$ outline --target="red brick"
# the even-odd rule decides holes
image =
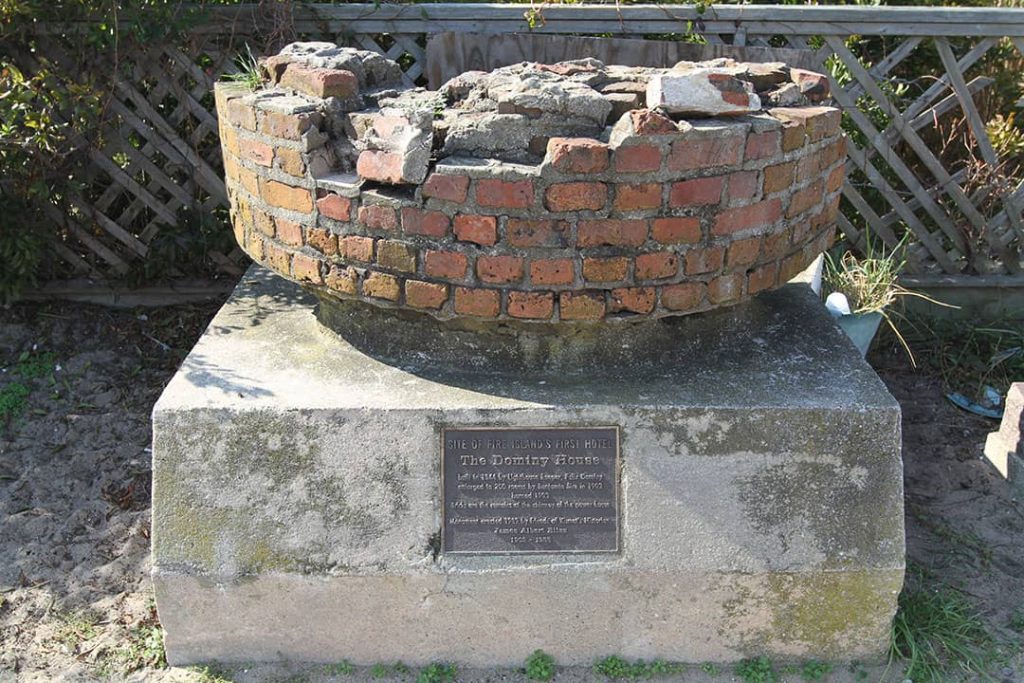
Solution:
[[[699,308],[702,302],[705,288],[702,283],[682,283],[663,287],[661,293],[661,303],[664,308],[674,311],[694,311]]]
[[[388,274],[373,271],[369,271],[363,281],[362,291],[364,295],[371,297],[392,301],[398,301],[400,294],[400,286],[399,281],[395,276]]]
[[[740,200],[746,200],[754,198],[760,189],[759,175],[757,171],[743,171],[730,174],[729,179],[729,201],[734,202]]]
[[[819,180],[793,194],[786,212],[787,218],[792,218],[810,209],[822,201],[823,195],[823,183]]]
[[[616,246],[641,246],[647,239],[647,222],[643,220],[611,219],[581,221],[578,226],[577,243],[579,247]]]
[[[797,163],[794,183],[801,184],[818,178],[821,167],[819,154],[815,153],[810,153],[801,158]]]
[[[779,282],[788,282],[801,273],[807,267],[802,252],[798,252],[786,258],[783,262],[780,269],[779,278]]]
[[[368,263],[373,262],[374,258],[374,240],[368,237],[353,235],[348,235],[339,239],[339,250],[343,258]]]
[[[315,284],[323,284],[323,279],[320,272],[320,260],[300,253],[295,253],[292,258],[293,275],[298,281],[309,282]]]
[[[424,197],[433,198],[459,203],[466,202],[470,180],[468,176],[449,175],[434,173],[427,178],[422,187],[422,193]]]
[[[748,278],[748,294],[752,295],[764,290],[775,286],[777,282],[778,272],[778,264],[773,262],[762,266],[750,272]]]
[[[303,246],[303,227],[299,224],[293,221],[278,217],[274,219],[276,227],[276,234],[279,241],[290,246],[299,247]]]
[[[364,150],[357,158],[356,170],[359,177],[369,180],[392,184],[402,183],[403,179],[404,155],[394,152],[388,152],[377,150]]]
[[[265,167],[272,166],[274,151],[271,146],[263,142],[256,140],[242,137],[239,141],[239,154],[244,159]]]
[[[520,257],[504,255],[492,256],[484,255],[477,258],[476,265],[476,272],[479,279],[484,282],[489,283],[507,284],[522,280],[524,273],[524,260]]]
[[[829,194],[835,192],[841,188],[845,177],[845,165],[840,165],[831,171],[826,181],[826,192]]]
[[[593,282],[615,282],[625,280],[629,266],[629,259],[624,257],[608,257],[604,258],[594,257],[583,258],[582,271],[585,280]]]
[[[655,219],[652,224],[651,234],[653,239],[664,244],[696,243],[702,238],[700,220],[695,217],[668,217]]]
[[[454,219],[454,232],[457,240],[472,242],[484,246],[490,246],[495,244],[497,240],[497,219],[492,216],[470,215],[457,215]]]
[[[410,307],[425,309],[441,309],[448,297],[448,287],[443,284],[431,283],[414,280],[406,280],[405,285],[406,302]]]
[[[352,200],[333,193],[327,193],[318,199],[316,204],[320,214],[328,218],[340,221],[350,221],[352,212]]]
[[[658,182],[648,184],[637,184],[617,185],[614,205],[614,209],[618,211],[626,211],[659,208],[662,202],[662,185]]]
[[[527,319],[550,319],[553,313],[554,299],[552,292],[527,292],[511,291],[508,296],[507,312],[511,317]]]
[[[656,290],[652,287],[639,287],[635,288],[619,288],[611,290],[611,299],[608,312],[630,312],[644,314],[652,312],[654,308],[656,296]]]
[[[376,230],[382,230],[393,231],[397,229],[398,225],[398,218],[397,213],[394,208],[380,204],[372,204],[361,206],[358,211],[358,221],[368,228]]]
[[[712,177],[702,178],[673,183],[670,190],[669,201],[669,207],[683,207],[701,205],[716,204],[721,203],[724,186],[724,176],[713,176]]]
[[[508,181],[487,178],[478,180],[476,184],[476,202],[482,206],[505,208],[528,208],[534,204],[534,192],[532,182],[528,180],[514,181]]]
[[[816,141],[840,132],[841,116],[839,109],[818,106],[819,107],[775,108],[769,110],[769,114],[796,127],[804,128],[810,141]],[[783,147],[786,148],[786,127],[783,131]],[[795,134],[790,144],[795,144]],[[799,143],[803,144],[802,135]],[[797,145],[790,149],[795,149]]]
[[[279,80],[281,86],[292,89],[306,95],[322,99],[330,97],[335,97],[346,99],[353,97],[358,94],[359,87],[358,80],[351,71],[335,69],[310,67],[294,62],[287,65]]]
[[[549,185],[545,195],[545,202],[548,209],[555,212],[586,210],[599,210],[604,207],[607,200],[607,188],[604,183],[594,182],[576,182]]]
[[[748,266],[756,261],[760,251],[761,239],[756,237],[747,239],[734,241],[728,247],[726,262],[729,268],[733,268],[739,266]]]
[[[748,135],[744,157],[748,160],[752,160],[778,156],[781,150],[781,136],[778,130]]]
[[[708,296],[710,301],[714,304],[729,302],[738,300],[741,296],[744,279],[744,273],[737,272],[715,278],[708,283]]]
[[[492,318],[497,316],[500,311],[500,295],[497,290],[477,289],[458,287],[455,291],[455,310],[458,314],[471,316]]]
[[[451,222],[447,215],[439,211],[433,211],[425,210],[414,207],[404,207],[401,211],[401,219],[403,232],[410,235],[421,235],[439,238],[443,237],[447,234]]]
[[[532,261],[530,265],[530,272],[531,284],[538,285],[568,285],[574,281],[574,270],[573,259],[537,259]]]
[[[293,187],[276,181],[260,178],[259,182],[261,198],[269,205],[283,209],[306,213],[311,211],[313,207],[311,191],[300,187]]]
[[[272,111],[261,111],[260,116],[260,131],[265,134],[274,137],[297,141],[302,139],[302,135],[312,127],[315,121],[319,121],[319,115],[312,115],[308,113],[294,114]]]
[[[320,228],[307,228],[306,239],[308,245],[326,255],[331,256],[338,254],[338,244],[337,237],[328,230]]]
[[[608,168],[609,149],[607,145],[590,138],[564,138],[556,137],[549,140],[547,146],[546,160],[555,168],[562,172],[586,174],[600,172]]]
[[[778,260],[788,252],[790,247],[792,229],[788,228],[779,232],[764,236],[763,241],[762,252],[764,260]]]
[[[726,235],[745,230],[769,225],[780,219],[782,215],[781,203],[779,199],[770,199],[749,205],[722,211],[717,217],[713,230],[714,235]]]
[[[605,309],[605,300],[604,293],[599,291],[579,291],[577,292],[564,292],[559,295],[560,318],[564,320],[598,320],[604,317]]]
[[[382,267],[403,272],[416,272],[416,249],[406,243],[392,240],[380,240],[377,244],[377,253],[376,262]]]
[[[428,276],[452,279],[463,279],[468,271],[468,258],[463,253],[455,252],[429,250],[424,253],[424,271]]]
[[[518,247],[563,247],[566,243],[566,234],[570,226],[566,221],[548,220],[534,220],[509,218],[506,228],[506,239],[509,244]]]
[[[770,194],[789,188],[793,181],[794,171],[796,166],[796,162],[787,162],[782,164],[766,167],[764,170],[764,194]]]
[[[358,278],[358,273],[353,267],[333,265],[328,272],[326,279],[326,284],[328,288],[346,294],[353,295],[357,294]]]
[[[628,173],[639,172],[659,171],[661,164],[661,152],[657,147],[646,145],[639,145],[635,146],[621,147],[614,151],[615,171]]]
[[[714,247],[705,247],[692,249],[685,254],[685,271],[687,275],[701,274],[718,271],[722,268],[724,260],[724,248],[719,246]]]
[[[634,134],[641,136],[676,133],[678,129],[671,119],[657,112],[647,109],[629,111]]]
[[[669,252],[653,252],[636,256],[635,261],[635,277],[639,280],[653,280],[673,277],[679,273],[679,259],[677,254]]]
[[[800,92],[806,96],[813,102],[818,102],[830,96],[830,88],[827,77],[820,73],[803,69],[795,68],[790,69],[790,80],[799,86]]]
[[[742,160],[745,138],[737,135],[724,135],[719,137],[678,141],[673,144],[667,159],[667,167],[673,171],[687,171],[739,164]]]
[[[294,149],[279,147],[274,152],[277,167],[286,173],[298,177],[304,177],[306,170],[306,166],[299,151]]]

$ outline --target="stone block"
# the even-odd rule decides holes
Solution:
[[[984,452],[987,459],[1009,483],[1016,497],[1024,499],[1024,437],[1024,382],[1016,382],[1011,385],[1005,400],[1003,416],[999,430],[988,435],[985,446]]]
[[[279,660],[425,663],[441,659],[471,666],[513,666],[539,646],[565,664],[588,664],[603,656],[691,661],[728,661],[751,656],[863,659],[883,656],[904,570],[899,407],[805,286],[786,287],[730,309],[670,321],[593,326],[575,334],[517,336],[509,324],[492,337],[412,312],[387,314],[367,305],[341,304],[318,309],[345,338],[323,330],[313,313],[315,300],[296,286],[255,267],[249,271],[164,391],[153,412],[153,580],[170,664]],[[616,425],[621,430],[620,550],[612,553],[484,556],[439,553],[441,427]],[[454,304],[470,315],[495,317],[502,303],[498,291],[456,288]],[[604,297],[563,292],[556,305],[580,319],[604,315]],[[519,315],[547,315],[546,301],[516,302]],[[328,275],[346,287],[356,275]]]

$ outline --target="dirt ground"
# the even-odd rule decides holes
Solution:
[[[349,673],[344,667],[291,670],[285,667],[242,667],[224,673],[224,679],[180,669],[159,669],[160,643],[149,578],[149,479],[150,411],[162,389],[218,307],[218,303],[125,311],[75,304],[21,304],[0,312],[0,388],[21,381],[30,391],[22,407],[0,418],[0,681],[101,680],[127,676],[133,680],[378,680],[366,670]],[[945,401],[941,379],[933,373],[913,370],[903,355],[887,350],[875,354],[871,360],[903,409],[909,558],[914,567],[929,571],[931,580],[961,589],[996,638],[1010,650],[992,672],[997,681],[1024,681],[1019,649],[1021,634],[1009,625],[1024,613],[1024,503],[1011,499],[1006,485],[981,456],[985,436],[997,423],[961,411]],[[520,674],[507,671],[460,672],[459,680],[526,680]],[[848,669],[843,665],[828,680],[864,680],[859,671],[877,680],[883,669]],[[587,668],[560,672],[559,681],[597,679]],[[728,669],[716,676],[695,670],[677,680],[730,680]],[[901,681],[898,665],[886,672],[886,680]]]

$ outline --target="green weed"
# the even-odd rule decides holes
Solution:
[[[193,667],[191,670],[198,675],[196,683],[233,683],[232,677],[231,679],[227,670],[223,669],[216,665],[208,665],[201,667]]]
[[[617,656],[613,655],[597,662],[594,666],[594,671],[610,679],[629,679],[652,678],[671,675],[680,673],[685,667],[681,664],[669,662],[660,659],[647,662],[641,660],[631,663]]]
[[[552,656],[537,648],[526,660],[524,670],[526,677],[535,681],[549,681],[555,675],[555,661]]]
[[[804,662],[800,670],[801,678],[806,681],[823,681],[831,672],[833,667],[830,663],[814,660],[809,660]]]
[[[1011,614],[1008,624],[1011,628],[1019,633],[1024,634],[1024,610],[1020,609]]]
[[[57,614],[58,627],[55,636],[56,640],[72,652],[76,652],[82,644],[94,638],[100,634],[100,630],[97,625],[99,618],[93,611],[85,609],[62,612]]]
[[[122,673],[128,673],[145,668],[160,669],[167,667],[164,649],[162,629],[157,625],[152,623],[139,625],[130,631],[126,642],[113,652],[110,663]]]
[[[422,669],[417,678],[417,683],[453,683],[457,674],[457,666],[441,662],[435,662]]]
[[[722,671],[720,667],[716,664],[711,662],[706,662],[700,665],[701,671],[711,676],[716,676],[720,675]]]
[[[390,670],[390,668],[386,665],[381,663],[377,663],[372,666],[369,670],[369,675],[373,678],[383,678],[387,676]]]
[[[775,683],[777,679],[771,660],[764,656],[754,659],[745,659],[738,663],[734,668],[734,673],[745,683]]]
[[[253,54],[250,46],[246,43],[246,49],[245,54],[239,53],[234,60],[238,71],[233,73],[227,73],[222,75],[222,79],[225,80],[243,84],[251,90],[256,91],[264,82],[262,71],[257,59]]]
[[[353,674],[356,668],[346,659],[333,664],[326,665],[324,668],[327,673],[334,675],[342,675],[347,676]]]

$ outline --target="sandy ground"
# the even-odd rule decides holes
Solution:
[[[0,422],[0,682],[67,680],[216,680],[191,670],[154,668],[159,633],[149,585],[149,421],[152,404],[216,309],[216,304],[124,311],[69,304],[23,304],[0,313],[0,388],[19,380],[32,389],[20,417]],[[961,588],[1000,641],[1019,645],[1022,635],[1009,627],[1013,615],[1024,610],[1024,504],[1011,500],[1006,485],[981,457],[985,436],[996,424],[953,408],[942,396],[942,380],[930,373],[912,370],[902,354],[882,351],[871,359],[903,408],[909,554],[911,562],[932,572],[938,582]],[[223,671],[224,681],[415,680],[414,673],[373,677],[370,671],[319,667],[259,666]],[[839,666],[827,681],[902,680],[899,668]],[[995,681],[1024,681],[1019,649],[994,670]],[[459,680],[527,680],[514,670],[459,671]],[[712,675],[695,668],[663,680],[722,681],[734,679],[728,670]],[[40,377],[24,381],[14,368],[24,353],[48,370]],[[560,670],[557,681],[600,679],[588,669]],[[798,673],[783,678],[800,681]]]

